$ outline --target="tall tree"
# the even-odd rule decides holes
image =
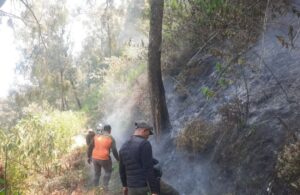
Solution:
[[[71,54],[71,45],[69,32],[66,31],[69,20],[69,15],[68,10],[66,7],[66,1],[58,0],[49,2],[42,0],[36,0],[29,5],[22,0],[21,0],[27,8],[21,14],[23,18],[29,21],[25,27],[21,26],[21,25],[16,28],[18,33],[18,38],[23,44],[19,46],[23,52],[23,57],[22,61],[17,68],[30,79],[32,87],[26,93],[31,99],[33,101],[40,103],[47,101],[53,106],[62,110],[81,108],[81,104],[78,96],[73,96],[76,89],[75,80],[76,82],[75,74],[68,75],[74,68],[72,55]]]
[[[161,133],[165,133],[169,131],[171,127],[169,117],[168,111],[165,98],[165,92],[162,79],[161,66],[161,55],[162,33],[162,25],[164,4],[164,0],[151,0],[150,3],[151,8],[150,19],[150,31],[149,35],[148,58],[148,74],[150,90],[150,99],[151,103],[152,115],[154,123],[154,127],[157,135]]]

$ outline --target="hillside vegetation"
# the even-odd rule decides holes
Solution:
[[[295,0],[262,0],[258,1],[240,0],[166,0],[164,6],[162,54],[162,71],[167,103],[172,129],[169,134],[151,139],[154,155],[162,164],[164,180],[173,185],[182,195],[257,194],[300,194],[300,136],[299,127],[300,77],[299,54],[300,4]],[[86,161],[86,149],[84,137],[88,128],[95,128],[98,123],[111,124],[118,148],[131,135],[134,121],[144,119],[151,121],[150,95],[147,74],[147,54],[150,10],[148,2],[142,0],[118,1],[85,1],[78,5],[67,0],[7,1],[22,9],[15,12],[0,14],[0,20],[8,22],[15,33],[15,38],[22,56],[15,70],[27,82],[17,82],[7,98],[0,101],[0,194],[105,194],[102,188],[92,188],[92,168]],[[121,194],[121,186],[118,174],[118,163],[114,162],[109,194]],[[82,29],[80,50],[75,47],[77,43],[73,27],[77,25]]]

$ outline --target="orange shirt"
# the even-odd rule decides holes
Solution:
[[[102,160],[109,160],[110,156],[110,148],[112,147],[113,141],[110,135],[96,135],[94,138],[94,148],[92,153],[92,157],[95,159]]]

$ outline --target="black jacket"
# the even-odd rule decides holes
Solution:
[[[132,136],[128,141],[124,143],[119,152],[120,162],[119,171],[121,180],[124,187],[129,187],[133,188],[138,187],[145,187],[148,183],[152,193],[159,193],[159,184],[158,179],[154,176],[153,163],[152,148],[150,142],[143,138],[139,136]]]

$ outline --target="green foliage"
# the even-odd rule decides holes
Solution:
[[[217,62],[215,66],[216,67],[216,71],[219,73],[222,72],[223,68],[221,63]]]
[[[217,57],[224,57],[223,51],[231,51],[235,53],[239,52],[250,44],[256,41],[261,29],[260,26],[262,23],[266,6],[266,1],[253,2],[246,0],[237,1],[235,0],[193,0],[189,1],[173,0],[167,0],[165,6],[163,36],[164,44],[162,49],[165,63],[162,64],[168,66],[163,68],[167,71],[173,71],[185,67],[183,67],[190,57],[188,54],[197,52],[202,46],[207,45],[203,49],[203,51],[214,55],[212,51],[215,49],[220,50],[222,55]],[[224,40],[230,44],[224,45]]]
[[[201,90],[201,92],[206,98],[208,100],[214,97],[215,96],[215,92],[210,89],[207,87],[202,87]]]
[[[218,80],[218,84],[222,87],[224,88],[228,86],[229,85],[229,81],[224,78],[221,78]]]
[[[202,10],[208,14],[212,14],[213,13],[219,9],[224,8],[226,8],[228,4],[226,3],[229,1],[225,0],[194,0],[195,4],[202,8]]]
[[[105,94],[106,98],[112,98],[117,100],[128,95],[132,93],[131,90],[140,75],[145,72],[146,68],[146,63],[145,54],[144,48],[131,48],[129,47],[127,52],[124,52],[123,57],[114,57],[107,59],[107,63],[110,64],[109,68],[106,70],[105,75],[103,86],[101,90]]]
[[[8,166],[6,167],[9,186],[9,190],[13,192],[19,190],[24,191],[29,186],[26,186],[26,179],[30,176],[37,174],[42,174],[49,177],[55,170],[54,163],[65,154],[70,151],[72,143],[72,137],[77,134],[83,127],[85,123],[85,117],[82,113],[72,112],[73,111],[61,112],[47,107],[41,108],[33,104],[25,110],[26,116],[20,120],[14,128],[8,132],[0,131],[0,150],[3,155],[6,147],[8,151],[8,158],[6,159]]]
[[[230,84],[230,80],[227,79],[223,77],[222,77],[218,80],[218,84],[222,87],[224,88],[226,87]],[[224,69],[221,63],[217,62],[215,66],[216,71],[218,74],[222,73],[222,72]]]
[[[145,48],[140,46],[129,46],[129,45],[123,48],[121,56],[113,56],[105,59],[102,63],[107,65],[105,69],[102,69],[102,81],[97,84],[99,85],[91,85],[89,92],[85,98],[84,103],[84,110],[88,112],[91,117],[89,122],[93,124],[99,121],[99,118],[101,118],[109,111],[122,108],[124,109],[125,104],[135,101],[133,96],[140,92],[134,90],[137,84],[142,84],[139,82],[139,77],[145,72],[146,68]],[[126,113],[126,117],[124,119],[125,121],[131,116]],[[127,113],[129,108],[128,107],[126,111]],[[117,114],[121,114],[120,112]]]

